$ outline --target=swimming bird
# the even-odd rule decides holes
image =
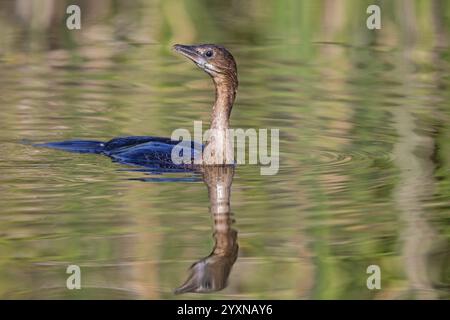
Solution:
[[[44,147],[80,153],[90,153],[106,155],[116,162],[129,165],[141,166],[161,171],[177,169],[190,170],[194,168],[194,159],[200,154],[202,155],[201,162],[195,162],[204,165],[220,165],[233,163],[233,152],[228,131],[230,114],[234,103],[238,86],[237,66],[234,57],[226,48],[215,44],[185,45],[175,44],[173,50],[194,62],[197,66],[208,74],[212,78],[215,89],[215,99],[211,115],[210,135],[204,146],[190,141],[173,140],[169,138],[149,136],[136,136],[118,137],[106,142],[89,140],[74,140],[37,144],[36,146]],[[191,154],[191,163],[176,164],[172,159],[172,149],[181,143],[185,144],[183,151],[188,150]]]

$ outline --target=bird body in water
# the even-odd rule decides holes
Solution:
[[[238,86],[237,69],[235,61],[231,53],[224,47],[212,44],[192,45],[177,45],[172,48],[177,52],[193,61],[198,67],[210,75],[215,87],[215,102],[212,109],[211,118],[210,135],[204,146],[190,141],[180,141],[169,138],[148,136],[139,136],[119,137],[106,142],[87,140],[74,140],[44,143],[37,146],[63,150],[68,152],[103,154],[120,163],[141,166],[162,171],[175,169],[190,170],[194,168],[194,160],[200,153],[202,157],[201,165],[219,165],[230,164],[234,163],[232,146],[229,134],[229,120],[231,111],[236,95],[236,91]],[[191,163],[175,164],[172,160],[172,152],[175,146],[179,145],[183,143],[183,150],[191,150]]]

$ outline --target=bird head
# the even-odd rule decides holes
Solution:
[[[173,46],[174,50],[192,61],[200,68],[210,75],[214,80],[216,82],[226,81],[231,83],[236,89],[238,84],[236,63],[231,53],[226,49],[224,47],[212,44],[190,45],[183,45],[177,44]]]

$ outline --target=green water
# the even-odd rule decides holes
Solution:
[[[31,4],[0,0],[0,299],[29,298],[230,299],[252,298],[291,299],[449,299],[450,125],[450,51],[448,46],[450,26],[450,3],[446,1],[382,1],[383,29],[372,32],[365,27],[366,1],[250,1],[246,2],[198,1],[79,1],[83,13],[82,30],[69,31],[65,27],[65,1],[35,1]],[[205,294],[174,295],[172,291],[186,281],[189,265],[208,255],[214,246],[213,225],[207,188],[200,175],[178,174],[168,175],[186,181],[169,182],[112,162],[107,157],[73,154],[33,147],[29,143],[79,138],[103,140],[126,135],[169,136],[177,127],[192,130],[194,119],[207,123],[214,96],[211,79],[192,64],[169,50],[173,43],[222,43],[233,53],[238,64],[240,84],[230,123],[233,128],[278,128],[280,132],[280,170],[275,176],[262,176],[258,165],[238,165],[231,189],[232,226],[238,233],[239,253],[224,290]],[[73,263],[81,267],[81,290],[66,289],[66,268]],[[381,290],[369,290],[366,285],[368,265],[378,265],[381,270]]]

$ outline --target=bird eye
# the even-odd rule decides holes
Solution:
[[[213,55],[213,52],[210,50],[209,50],[205,52],[205,56],[210,57],[214,56]]]

